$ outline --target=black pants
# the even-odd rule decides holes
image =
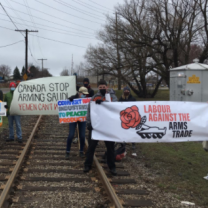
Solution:
[[[91,132],[90,130],[88,139],[89,145],[86,155],[86,159],[84,165],[87,166],[91,167],[93,162],[93,158],[96,147],[98,143],[98,140],[92,140],[91,137]],[[116,142],[105,141],[105,143],[107,150],[107,163],[109,168],[111,169],[116,167],[115,164],[114,146],[114,144]]]

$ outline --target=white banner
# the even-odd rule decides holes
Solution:
[[[60,100],[64,100],[72,95],[76,94],[75,76],[62,76],[60,77],[51,77],[35,79],[27,81],[21,82],[15,90],[14,93],[13,98],[10,109],[10,114],[13,115],[58,115],[58,107],[57,102]]]
[[[174,142],[197,141],[208,140],[208,103],[188,102],[159,101],[159,102],[104,102],[100,105],[90,102],[91,112],[91,120],[93,129],[92,134],[92,138],[96,140],[123,142],[136,142],[140,143],[147,142]]]
[[[86,121],[87,112],[89,101],[90,103],[91,98],[78,98],[80,99],[75,99],[71,102],[68,100],[64,100],[58,101],[59,117],[59,122],[62,123],[69,123],[78,122],[76,121],[82,122]]]

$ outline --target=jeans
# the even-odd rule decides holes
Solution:
[[[98,144],[98,140],[92,140],[91,137],[91,131],[89,131],[90,139],[89,145],[86,155],[86,159],[84,165],[90,167],[92,166],[94,153],[97,145]],[[115,159],[114,146],[115,142],[105,141],[105,143],[107,150],[107,162],[108,166],[110,169],[114,169],[116,167],[115,164]]]
[[[14,134],[13,121],[15,121],[16,125],[16,132],[18,139],[22,139],[22,132],[21,127],[20,116],[18,115],[13,116],[9,115],[8,117],[9,127],[9,139],[14,139]]]
[[[69,123],[69,133],[67,141],[67,145],[66,152],[69,153],[70,151],[71,145],[74,135],[77,123],[78,123],[79,130],[80,144],[80,152],[83,152],[84,147],[85,143],[85,134],[86,122],[72,122],[74,123]]]

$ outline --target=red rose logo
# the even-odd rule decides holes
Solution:
[[[120,118],[122,122],[122,128],[126,129],[133,128],[134,128],[139,125],[141,120],[141,116],[140,116],[138,107],[134,105],[134,106],[126,108],[126,109],[120,112]]]

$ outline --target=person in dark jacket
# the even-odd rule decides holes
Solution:
[[[84,172],[86,173],[90,171],[93,162],[93,158],[96,147],[98,143],[98,140],[95,140],[91,139],[92,133],[93,128],[91,122],[91,117],[90,110],[91,112],[90,106],[90,102],[88,106],[87,119],[87,128],[89,131],[90,139],[88,149],[86,155],[86,159],[84,165]],[[115,94],[110,90],[108,90],[107,84],[105,80],[100,80],[98,84],[98,91],[91,99],[91,101],[95,101],[96,104],[100,104],[103,102],[107,102],[105,96],[107,94],[109,94],[112,102],[116,102],[117,100],[117,98]],[[114,146],[114,142],[109,141],[105,141],[105,143],[107,150],[107,163],[109,168],[112,175],[117,175],[115,163]]]
[[[80,141],[80,145],[79,156],[83,158],[84,156],[83,149],[84,151],[85,141],[85,135],[86,121],[82,122],[78,122],[80,121],[76,122],[69,123],[69,133],[67,141],[66,156],[65,158],[68,160],[70,156],[70,152],[72,140],[74,136],[76,127],[78,123],[79,131]],[[68,98],[71,101],[69,102],[73,102],[74,99],[83,98],[85,98],[87,94],[88,96],[88,92],[87,88],[86,88],[82,86],[82,87],[79,88],[79,90],[76,95],[74,95]]]
[[[136,101],[136,99],[131,95],[130,88],[127,86],[123,88],[123,93],[120,99],[119,100],[119,101],[124,102]]]
[[[94,90],[92,90],[89,84],[90,83],[88,78],[84,78],[83,83],[84,87],[86,87],[87,88],[89,93],[88,97],[93,97],[94,95]]]
[[[130,88],[127,86],[123,88],[123,93],[120,99],[118,100],[121,102],[132,102],[137,100],[131,95],[131,93]],[[132,143],[132,149],[135,149],[135,143]]]

